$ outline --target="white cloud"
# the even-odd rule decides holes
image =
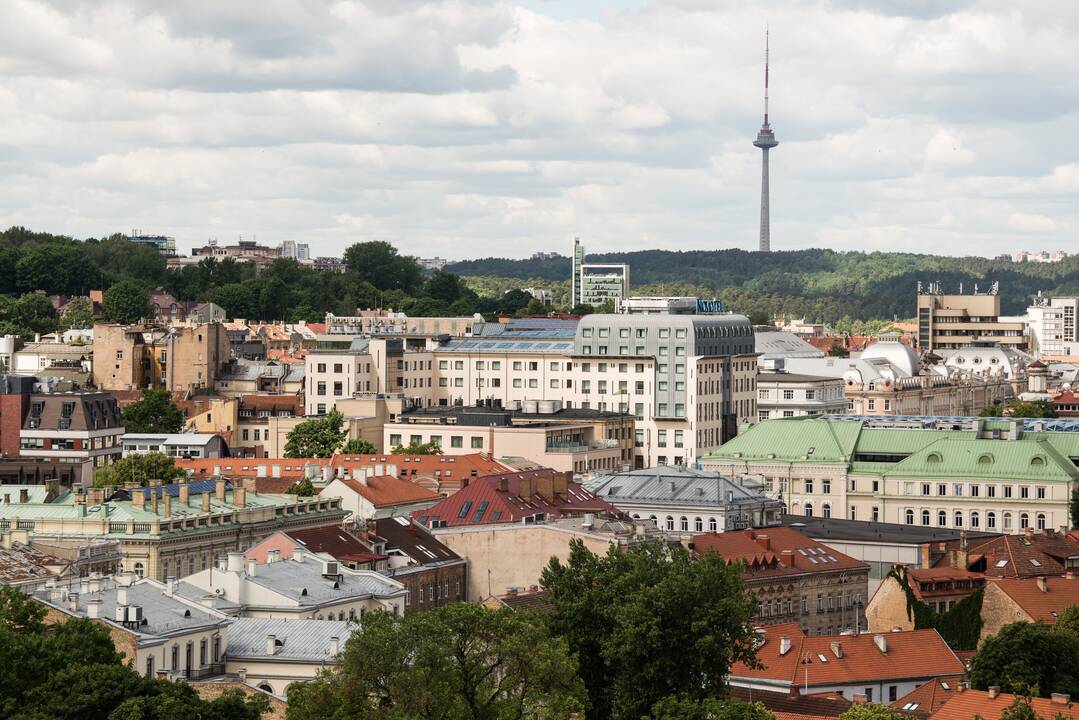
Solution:
[[[658,246],[675,249],[755,246],[761,155],[750,145],[761,120],[762,28],[772,24],[772,121],[781,144],[772,155],[773,248],[897,249],[990,255],[1009,251],[1036,232],[1047,247],[1062,245],[1078,224],[1079,165],[1062,163],[1062,141],[1079,131],[1078,4],[1065,0],[1018,5],[998,0],[893,3],[874,0],[775,0],[765,17],[756,6],[685,0],[635,0],[615,4],[528,0],[264,0],[156,2],[133,0],[0,0],[0,225],[17,224],[89,237],[136,227],[176,235],[183,248],[211,237],[308,240],[318,254],[337,253],[356,240],[387,239],[410,253],[462,257],[566,250],[576,234],[595,252]]]

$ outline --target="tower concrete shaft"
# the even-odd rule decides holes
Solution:
[[[763,123],[753,144],[757,147],[762,149],[762,183],[760,213],[760,227],[759,248],[760,252],[770,252],[770,189],[769,166],[769,150],[777,146],[778,142],[769,123],[768,106],[769,96],[768,92],[769,84],[769,47],[768,34],[766,30],[766,52],[764,106],[764,116]]]

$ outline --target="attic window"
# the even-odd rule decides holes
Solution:
[[[995,565],[995,567],[999,568],[1003,568],[1004,567],[1008,564],[1008,560],[1006,559],[1002,559],[1004,560],[999,560]]]
[[[988,465],[993,463],[994,461],[992,456],[988,454],[982,454],[978,459],[978,464],[983,465]]]
[[[1040,567],[1041,565],[1040,561],[1034,558],[1030,558],[1029,561],[1033,566]]]
[[[915,710],[919,707],[919,703],[908,703],[902,707],[903,710],[911,711]]]
[[[825,655],[821,654],[818,654],[818,659],[819,657],[820,662],[825,663],[829,662],[828,661]]]
[[[184,613],[184,617],[191,617],[191,612],[188,608]]]
[[[301,597],[309,595],[308,594],[308,590],[305,588],[303,588],[300,593]]]
[[[938,453],[932,453],[928,455],[927,460],[928,463],[938,463],[942,462],[942,456]]]
[[[1031,466],[1044,466],[1046,463],[1044,457],[1040,456],[1035,456],[1031,458],[1030,463]]]

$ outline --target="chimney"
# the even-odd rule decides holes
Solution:
[[[267,552],[267,564],[281,561],[280,560],[280,555],[281,551],[278,549],[272,549]]]
[[[244,667],[238,669],[238,680],[241,685],[246,684],[247,680],[247,669]]]
[[[565,497],[568,493],[568,485],[570,481],[572,473],[568,472],[555,472],[552,477],[552,490],[555,495]]]
[[[1068,705],[1070,702],[1070,693],[1051,693],[1051,703],[1058,705]]]
[[[103,603],[101,599],[92,599],[87,602],[86,613],[88,619],[97,619],[101,617],[101,608]]]
[[[595,515],[592,513],[585,513],[582,524],[582,528],[591,530],[594,526],[595,519]]]
[[[780,554],[781,554],[781,561],[784,567],[793,567],[794,563],[794,554],[793,550],[782,550]]]
[[[783,635],[780,639],[780,645],[779,652],[782,657],[784,655],[791,650],[791,640],[789,636]]]
[[[243,487],[246,493],[249,493],[253,496],[257,496],[258,493],[257,488],[257,478],[245,478],[243,481]]]
[[[216,499],[220,502],[225,502],[226,498],[226,480],[220,476],[215,479],[215,493]]]
[[[508,479],[504,476],[499,478],[498,483],[498,490],[501,492],[508,492]]]
[[[257,563],[255,558],[246,558],[246,571],[247,575],[252,577],[256,576],[257,568]]]
[[[1045,576],[1037,576],[1036,579],[1037,586],[1040,591],[1044,593],[1048,592],[1047,580]]]
[[[132,497],[133,506],[141,510],[144,509],[145,505],[146,494],[142,489],[137,489],[132,491],[131,495]]]
[[[20,488],[19,493],[19,501],[22,505],[28,503],[29,499],[29,493],[27,488]]]
[[[886,637],[882,634],[878,634],[874,636],[874,643],[882,653],[887,654],[887,642]]]
[[[164,505],[163,512],[166,517],[172,517],[172,506],[171,495],[168,493],[167,488],[163,488],[162,493]]]
[[[159,500],[157,488],[152,486],[148,490],[151,496],[151,509],[154,514],[158,514],[159,510]]]
[[[166,585],[165,594],[171,598],[175,593],[175,585],[176,583],[175,578],[170,576],[166,578]]]
[[[228,572],[239,572],[243,569],[244,555],[242,552],[229,552],[227,555],[227,563],[226,568]]]
[[[995,699],[1000,693],[1001,687],[995,685],[988,688],[988,695],[989,699]]]
[[[967,688],[967,684],[964,682],[958,682],[956,685],[956,692],[961,693],[965,692]]]
[[[242,487],[234,487],[233,492],[233,504],[241,508],[246,507],[246,489]]]
[[[209,513],[211,510],[211,499],[209,491],[205,491],[201,493],[201,499],[202,511],[205,513]]]
[[[304,558],[305,552],[304,548],[296,546],[298,547],[294,547],[292,556],[295,561],[300,562],[304,562]]]
[[[765,550],[770,550],[770,537],[766,534],[756,534],[755,540],[758,545]]]
[[[128,605],[128,588],[122,585],[117,587],[116,602],[117,607],[124,607]]]
[[[189,483],[185,481],[178,483],[178,502],[184,505],[189,505],[190,493]]]
[[[843,659],[843,652],[841,643],[837,641],[832,641],[830,644],[830,648],[832,652],[837,659]]]
[[[266,637],[266,654],[271,656],[276,654],[276,636],[272,634],[268,634]]]
[[[862,694],[854,694],[852,697],[852,705],[865,705],[867,701],[866,695]]]
[[[541,472],[537,478],[536,491],[541,497],[549,501],[553,501],[553,472],[548,471]]]
[[[339,636],[332,636],[330,639],[329,653],[331,657],[335,656],[339,654]]]
[[[535,492],[535,484],[534,477],[530,474],[527,476],[523,476],[519,478],[519,483],[518,496],[524,498],[531,497]]]
[[[1070,580],[1075,579],[1075,573],[1073,570],[1069,569],[1070,570],[1066,570],[1065,575],[1064,574],[1065,579]]]
[[[68,607],[69,610],[74,613],[78,611],[78,607],[79,593],[69,592],[67,597]]]
[[[1033,539],[1034,534],[1034,530],[1031,526],[1024,529],[1025,539],[1029,541]]]

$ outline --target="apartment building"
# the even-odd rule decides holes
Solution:
[[[898,417],[844,416],[840,417],[769,420],[758,423],[701,460],[702,467],[724,473],[748,475],[762,480],[784,499],[788,513],[932,527],[1008,533],[1030,527],[1040,530],[1065,526],[1069,521],[1068,505],[1072,484],[1079,480],[1079,424],[1073,420],[1040,420],[946,417]]]
[[[28,410],[20,435],[20,455],[25,458],[42,458],[61,463],[84,465],[83,478],[92,473],[92,469],[110,464],[121,457],[124,429],[118,405],[112,393],[96,392],[67,392],[31,395]]]
[[[99,389],[125,391],[156,388],[185,392],[197,388],[212,388],[229,357],[229,341],[225,326],[217,322],[199,325],[143,325],[95,324],[94,329],[94,349],[93,381]]]
[[[848,404],[844,390],[844,381],[840,378],[826,377],[772,370],[759,372],[757,378],[758,395],[757,399],[758,417],[762,421],[770,418],[814,416],[847,412]]]
[[[1079,331],[1077,331],[1077,319],[1079,319],[1079,298],[1072,297],[1058,298],[1043,298],[1039,296],[1033,305],[1027,308],[1026,320],[1029,329],[1030,351],[1039,356],[1079,356]]]
[[[764,626],[795,622],[805,635],[832,635],[866,628],[864,604],[868,598],[868,565],[789,528],[776,527],[763,529],[696,535],[691,542],[695,553],[715,552],[729,562],[745,562],[744,585],[757,596],[758,608],[755,624]]]
[[[931,283],[927,286],[918,283],[917,298],[918,345],[925,352],[962,348],[977,340],[996,342],[1003,346],[1026,349],[1027,345],[1024,322],[1001,320],[998,284],[994,282],[988,291],[979,292],[976,285],[972,294],[963,294],[961,285],[959,294],[943,294],[938,283]]]

